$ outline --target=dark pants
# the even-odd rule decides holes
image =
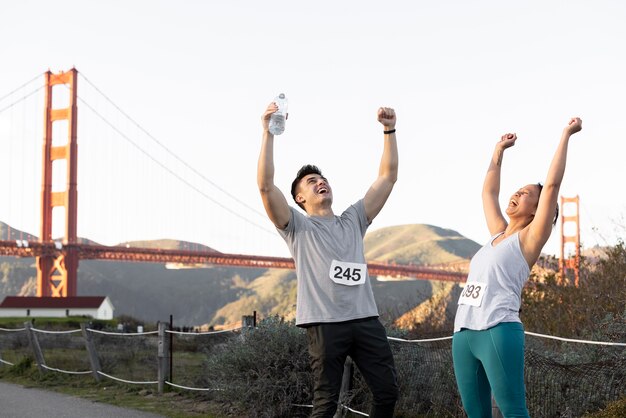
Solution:
[[[370,418],[392,417],[398,396],[397,378],[392,354],[384,328],[376,317],[364,320],[346,322],[314,325],[307,328],[309,351],[314,379],[314,396],[312,417],[333,417],[337,408],[345,360],[349,355],[358,367],[373,394],[373,403]]]

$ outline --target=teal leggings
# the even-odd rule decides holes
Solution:
[[[522,323],[512,322],[504,322],[486,330],[477,331],[465,329],[453,334],[452,351],[456,379],[464,408],[469,418],[491,417],[491,389],[493,391],[496,402],[504,417],[529,417],[525,397],[524,372],[524,349],[525,341]]]

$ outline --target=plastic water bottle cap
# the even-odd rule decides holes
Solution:
[[[284,93],[280,93],[278,97],[281,99],[284,99],[285,98],[285,94]]]

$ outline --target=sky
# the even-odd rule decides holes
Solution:
[[[519,140],[504,156],[500,202],[504,208],[512,192],[529,183],[543,182],[562,131],[571,116],[581,116],[584,130],[572,137],[561,195],[579,197],[582,248],[612,244],[626,233],[626,197],[622,183],[626,177],[624,121],[626,89],[626,3],[619,1],[367,1],[142,1],[42,1],[0,2],[0,49],[3,65],[0,98],[48,69],[54,72],[76,68],[82,76],[78,91],[86,100],[79,105],[81,127],[79,183],[79,234],[105,244],[144,239],[171,238],[195,241],[226,252],[288,256],[286,247],[265,218],[256,183],[256,167],[261,137],[260,114],[278,93],[285,92],[290,104],[286,132],[275,140],[275,182],[288,198],[291,180],[300,166],[312,162],[320,167],[334,189],[336,214],[362,197],[376,177],[383,144],[382,126],[375,120],[378,106],[395,108],[400,159],[399,178],[389,200],[369,229],[420,222],[452,229],[482,244],[489,238],[479,193],[494,145],[504,133],[515,132]],[[24,122],[13,122],[23,113],[35,113],[26,105],[2,113],[10,127],[0,125],[2,154],[40,152],[40,134]],[[38,204],[26,195],[0,201],[0,219],[37,234]],[[14,173],[10,190],[32,183],[33,199],[40,193],[39,177],[30,165],[3,160],[4,167]],[[188,179],[179,187],[168,173],[142,178],[152,162],[135,164],[140,154],[130,140],[164,161],[177,176]],[[95,88],[132,119],[106,115],[107,120],[127,133],[121,135],[101,122],[108,102]],[[544,248],[546,253],[560,253],[559,225]],[[25,144],[10,145],[6,138],[17,131],[26,138]],[[118,193],[114,203],[100,197]]]

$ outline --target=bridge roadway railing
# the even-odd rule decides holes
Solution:
[[[203,264],[222,265],[238,267],[263,268],[295,269],[294,259],[277,257],[237,254],[230,254],[213,251],[197,251],[168,249],[142,248],[118,246],[107,246],[88,244],[62,244],[58,242],[41,243],[37,241],[31,242],[20,240],[14,241],[0,241],[0,256],[31,257],[55,255],[69,249],[75,249],[80,259],[94,259],[137,262],[171,263],[190,264]],[[417,265],[374,262],[368,262],[368,271],[371,276],[381,276],[404,277],[422,280],[433,280],[459,282],[464,282],[467,276],[465,272]]]

